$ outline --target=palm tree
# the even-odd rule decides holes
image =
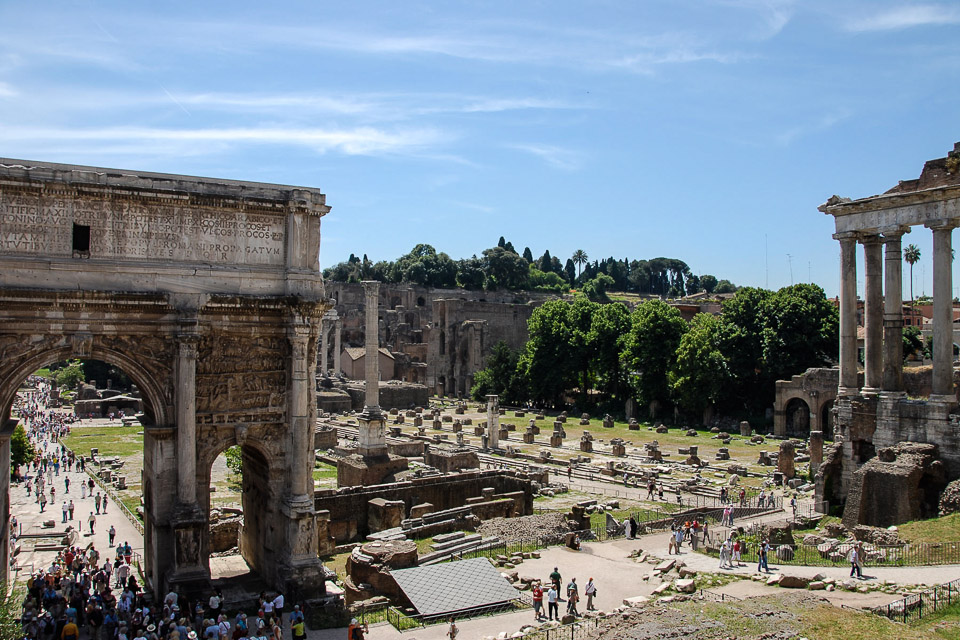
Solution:
[[[911,303],[911,307],[913,304],[914,297],[913,290],[913,265],[920,260],[921,254],[920,249],[915,244],[911,244],[904,248],[904,260],[910,265],[910,281]]]
[[[578,267],[578,278],[579,280],[582,265],[587,263],[589,259],[586,253],[583,250],[579,249],[574,252],[574,253],[571,259]]]

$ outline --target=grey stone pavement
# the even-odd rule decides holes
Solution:
[[[69,526],[80,532],[77,545],[83,547],[93,544],[100,553],[101,559],[114,558],[116,545],[126,541],[130,544],[137,556],[143,553],[143,538],[140,532],[123,513],[121,507],[111,499],[107,500],[106,514],[96,515],[93,496],[81,499],[80,482],[89,479],[86,472],[66,472],[61,468],[59,476],[53,475],[53,485],[56,489],[56,501],[49,500],[49,484],[46,488],[48,500],[45,510],[42,514],[34,492],[27,496],[25,483],[10,485],[11,514],[18,519],[17,532],[20,536],[20,552],[16,557],[19,570],[18,579],[25,579],[29,571],[50,565],[57,555],[54,551],[36,551],[28,534],[64,534]],[[62,503],[72,499],[75,506],[74,519],[62,523]],[[116,536],[113,550],[108,548],[108,531],[111,525],[115,526]],[[92,511],[96,520],[94,535],[90,535],[87,519]],[[52,528],[44,528],[41,523],[52,519],[56,525]],[[64,478],[70,478],[69,494],[65,492]],[[58,445],[47,443],[45,451],[50,452]],[[99,491],[104,495],[102,487],[95,485],[94,494]]]

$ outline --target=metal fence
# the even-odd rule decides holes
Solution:
[[[960,564],[960,542],[944,542],[942,543],[909,543],[901,545],[866,545],[861,562],[861,566],[930,566]],[[792,545],[772,545],[768,553],[768,564],[830,567],[848,565],[848,554],[854,542],[843,542],[829,547],[798,544]],[[758,563],[758,541],[752,535],[747,541],[747,550],[740,553],[744,563]],[[719,555],[719,543],[732,533],[728,529],[715,532],[714,543],[701,548],[702,552],[715,556]]]
[[[601,620],[598,618],[590,618],[586,619],[581,619],[569,624],[537,631],[524,635],[524,640],[582,640],[592,636],[593,632],[599,625]]]
[[[939,585],[917,594],[913,594],[889,604],[871,609],[875,613],[896,621],[905,623],[922,619],[924,615],[930,615],[943,608],[960,603],[960,578],[950,582]]]

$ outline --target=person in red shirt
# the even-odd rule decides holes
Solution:
[[[540,622],[542,618],[543,590],[539,582],[535,582],[532,590],[533,604],[535,616],[535,621]]]

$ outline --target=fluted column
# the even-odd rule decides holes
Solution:
[[[840,382],[838,392],[841,396],[858,394],[857,345],[857,297],[856,274],[856,253],[857,235],[851,232],[833,234],[840,243],[841,253],[840,321]]]
[[[864,394],[877,394],[882,384],[883,358],[883,349],[882,345],[883,335],[882,249],[881,238],[877,235],[866,235],[861,238],[865,256],[865,294],[864,298],[865,352],[865,375]]]
[[[902,240],[903,230],[898,229],[894,231],[885,231],[883,235],[885,250],[884,330],[884,357],[882,391],[887,392],[903,392],[903,358],[902,269]]]
[[[180,334],[178,338],[178,350],[176,363],[177,383],[175,396],[177,427],[177,451],[178,473],[177,496],[180,503],[184,505],[196,505],[197,497],[196,468],[196,368],[198,335],[193,334]]]
[[[933,374],[931,400],[939,400],[951,403],[955,402],[953,388],[953,365],[952,278],[952,223],[943,222],[928,225],[933,231],[934,275],[933,298]]]

